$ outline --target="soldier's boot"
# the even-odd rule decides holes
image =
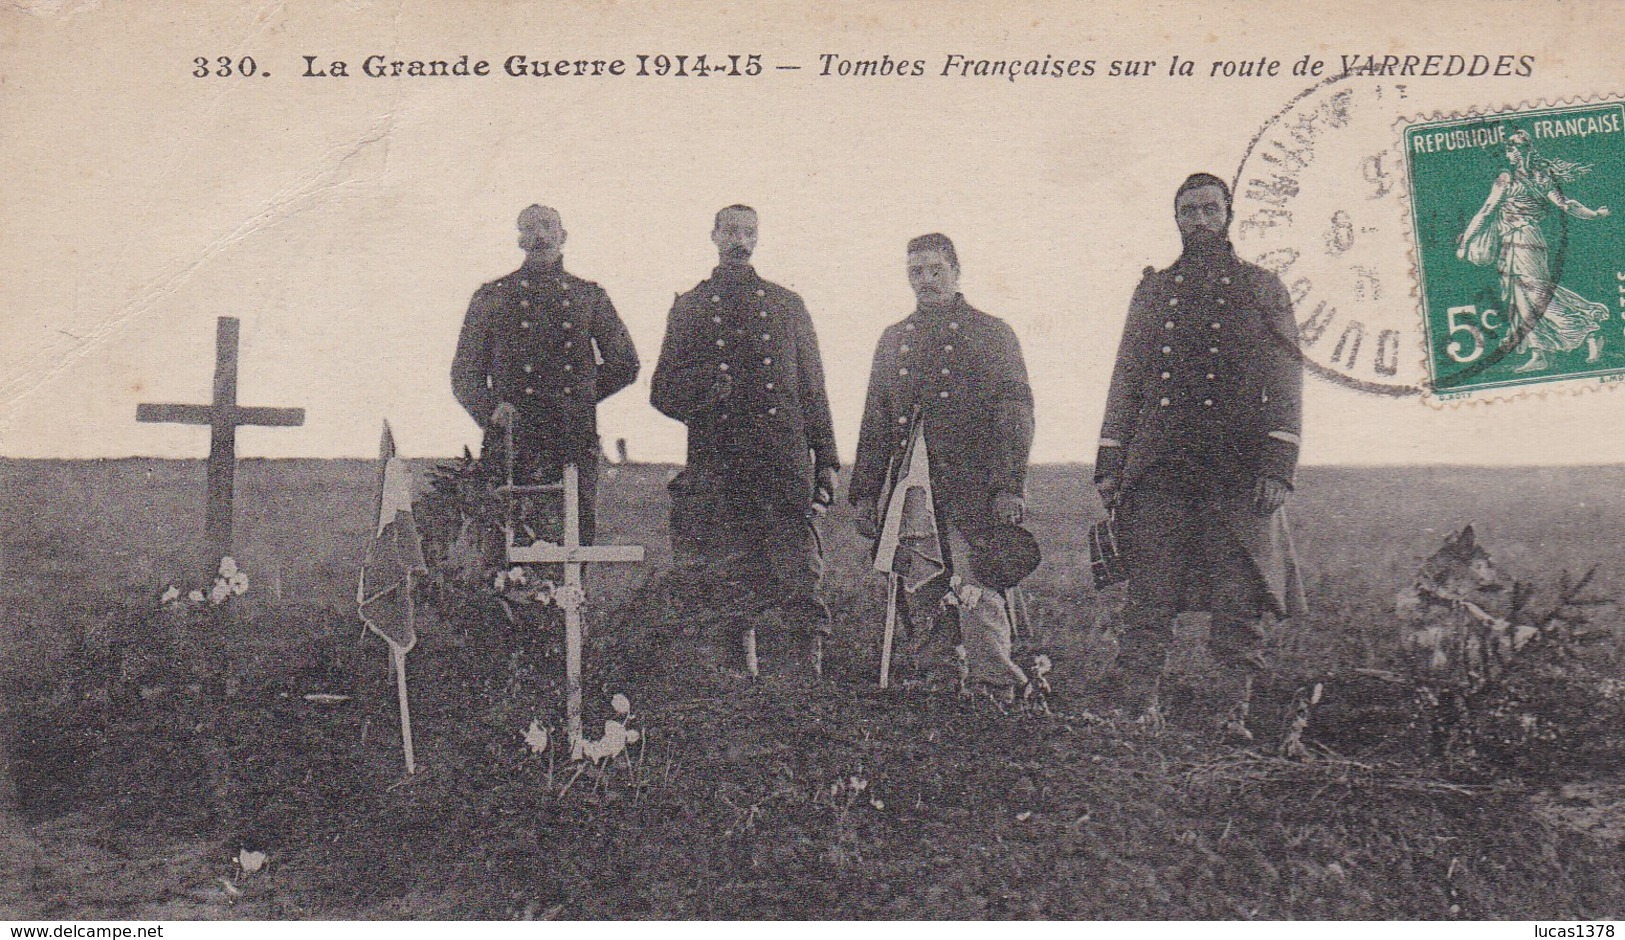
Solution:
[[[1269,664],[1265,651],[1266,634],[1260,619],[1215,615],[1210,626],[1210,649],[1220,666],[1227,700],[1232,704],[1218,721],[1221,735],[1228,740],[1240,744],[1252,743],[1254,736],[1248,725],[1255,681],[1269,671]]]
[[[1139,608],[1132,605],[1125,612],[1116,630],[1119,649],[1109,687],[1114,699],[1109,705],[1121,709],[1124,714],[1134,716],[1141,724],[1154,729],[1164,725],[1164,717],[1160,694],[1167,649],[1173,636],[1173,611]]]

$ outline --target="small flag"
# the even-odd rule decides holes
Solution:
[[[900,576],[904,589],[913,594],[945,571],[930,478],[930,459],[923,430],[924,422],[916,419],[910,440],[894,470],[893,481],[883,514],[883,523],[873,563],[873,569]]]
[[[411,592],[411,577],[428,573],[421,542],[412,513],[413,476],[407,463],[397,456],[391,430],[386,420],[383,427],[380,457],[382,462],[376,527],[360,574],[357,597],[360,615],[367,627],[403,652],[411,650],[416,640]]]

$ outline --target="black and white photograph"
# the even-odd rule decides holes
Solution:
[[[753,931],[739,922],[1084,921],[1118,932],[1376,921],[1542,937],[1610,938],[1625,906],[1625,441],[1625,216],[1625,26],[1604,0],[1339,4],[1236,0],[825,3],[319,0],[11,0],[0,9],[0,919],[13,936],[226,937],[306,921],[371,937],[424,921],[482,932],[501,922],[686,922]]]

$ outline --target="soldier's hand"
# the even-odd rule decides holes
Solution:
[[[1097,484],[1097,491],[1102,504],[1106,509],[1111,510],[1116,508],[1121,497],[1120,480],[1116,475],[1106,475]]]
[[[491,414],[491,425],[498,427],[508,427],[517,416],[517,410],[512,403],[504,401],[498,404]]]
[[[837,481],[836,470],[832,467],[825,466],[819,468],[813,495],[813,504],[821,510],[827,509],[834,504]]]
[[[854,506],[855,514],[854,524],[857,531],[860,536],[867,539],[875,539],[879,537],[880,531],[878,516],[878,499],[867,499],[858,501]]]
[[[994,497],[993,508],[996,519],[1002,523],[1013,525],[1019,525],[1023,522],[1025,514],[1025,506],[1023,497],[1017,494],[1007,493],[999,493]]]
[[[1290,492],[1290,487],[1284,482],[1272,477],[1261,477],[1255,486],[1254,501],[1255,511],[1262,516],[1269,516],[1282,506]]]

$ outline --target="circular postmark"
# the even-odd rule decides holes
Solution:
[[[1413,278],[1404,239],[1403,169],[1393,130],[1404,89],[1373,78],[1339,74],[1306,89],[1262,125],[1245,152],[1233,183],[1233,237],[1238,255],[1280,276],[1291,298],[1298,329],[1299,350],[1306,369],[1316,376],[1367,393],[1398,398],[1422,394],[1421,323],[1412,298]]]

